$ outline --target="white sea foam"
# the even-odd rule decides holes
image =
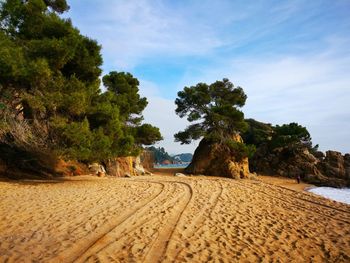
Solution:
[[[340,202],[347,203],[345,204],[350,204],[350,189],[348,188],[339,189],[335,188],[327,187],[317,187],[315,188],[309,189],[308,191],[321,196]]]

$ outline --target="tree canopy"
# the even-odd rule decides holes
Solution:
[[[153,153],[154,158],[154,162],[158,164],[160,164],[164,162],[164,161],[168,161],[172,162],[176,160],[175,159],[169,155],[169,153],[162,147],[157,147],[151,146],[146,148],[147,150]]]
[[[102,66],[101,46],[94,40],[82,35],[72,24],[71,20],[62,18],[60,14],[68,10],[69,6],[65,0],[8,0],[0,3],[0,117],[1,141],[5,141],[14,130],[13,123],[24,125],[32,131],[30,138],[32,142],[45,140],[45,145],[64,158],[73,158],[86,161],[101,160],[112,157],[137,154],[142,145],[149,145],[162,139],[159,129],[149,124],[142,124],[142,112],[147,105],[147,100],[139,96],[139,81],[129,73],[112,71],[102,78],[107,91],[101,92],[100,88],[101,64]]]
[[[247,119],[248,128],[242,135],[243,139],[246,143],[254,145],[257,147],[263,146],[267,146],[271,150],[278,148],[287,148],[291,150],[304,147],[308,148],[312,152],[317,151],[318,145],[314,146],[312,144],[312,140],[307,128],[294,122],[288,124],[278,125],[273,126],[273,125],[257,121],[253,119]]]
[[[310,134],[306,128],[298,124],[298,123],[293,122],[289,124],[284,124],[280,126],[276,125],[274,128],[274,133],[271,140],[271,144],[273,148],[282,147],[305,147],[310,148],[312,147],[312,143]]]
[[[272,136],[274,132],[274,129],[272,125],[257,121],[253,119],[246,119],[246,124],[247,122],[248,128],[241,135],[245,143],[254,145],[257,147],[267,142],[272,139]]]
[[[204,83],[199,83],[195,86],[187,87],[178,92],[178,98],[174,101],[177,106],[176,112],[181,118],[186,117],[188,121],[193,123],[184,130],[175,134],[175,140],[184,144],[189,144],[192,140],[196,140],[203,137],[210,140],[218,142],[222,142],[231,137],[236,133],[245,130],[246,126],[243,112],[238,109],[243,107],[247,98],[246,95],[241,87],[235,87],[229,80],[224,78],[222,81],[217,81],[209,85]]]

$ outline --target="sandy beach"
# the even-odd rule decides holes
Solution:
[[[56,181],[0,182],[0,262],[350,262],[350,206],[325,199],[298,189],[294,189],[264,181],[238,180],[202,177],[175,177],[155,175],[151,176],[127,178],[101,178],[85,176]]]

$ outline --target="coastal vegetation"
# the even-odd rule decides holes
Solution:
[[[239,159],[252,155],[254,151],[255,147],[233,139],[233,136],[247,130],[247,125],[244,119],[244,115],[240,108],[244,106],[247,97],[242,88],[234,86],[228,79],[225,78],[221,81],[217,81],[209,85],[205,83],[199,83],[195,86],[187,87],[178,92],[178,97],[175,101],[176,107],[176,114],[182,118],[186,117],[188,121],[193,123],[184,130],[175,134],[175,140],[183,144],[188,144],[195,140],[201,139],[210,144],[216,143],[226,148],[226,150],[233,152]]]
[[[100,45],[94,40],[82,35],[72,24],[71,20],[59,16],[70,8],[65,0],[30,0],[26,1],[16,0],[8,0],[0,3],[0,143],[1,158],[8,164],[16,163],[16,167],[23,170],[52,172],[52,164],[57,157],[72,159],[87,162],[104,160],[111,157],[133,155],[137,155],[143,145],[149,145],[162,139],[159,129],[149,124],[142,123],[142,112],[147,105],[147,99],[139,95],[139,81],[129,73],[113,71],[102,77],[103,87],[100,83],[102,59]]]
[[[170,163],[174,161],[173,157],[163,148],[165,147],[159,147],[149,146],[151,147],[147,147],[146,149],[151,152],[154,158],[154,163],[162,164],[164,162],[168,162]]]
[[[55,167],[59,159],[76,161],[89,164],[96,162],[113,171],[118,161],[109,161],[114,158],[139,155],[145,146],[149,146],[162,139],[159,129],[144,122],[142,113],[148,103],[146,98],[139,95],[139,80],[130,73],[114,71],[102,76],[102,64],[101,47],[95,40],[83,35],[73,25],[71,20],[60,16],[70,8],[65,0],[9,0],[0,2],[0,167],[6,167],[6,175],[14,175],[20,178],[29,174],[44,176],[56,174]],[[188,145],[194,140],[201,140],[187,172],[242,178],[249,178],[249,170],[259,173],[278,174],[291,177],[301,175],[303,179],[318,183],[340,186],[349,184],[349,156],[331,152],[325,156],[312,143],[310,134],[306,128],[294,122],[275,126],[250,119],[245,119],[242,109],[248,97],[240,86],[235,87],[231,81],[225,78],[210,84],[200,83],[180,90],[175,101],[177,115],[188,120],[190,124],[186,129],[175,134],[175,141]],[[154,155],[157,163],[177,161],[183,157],[170,156],[163,148],[149,148]],[[336,182],[330,182],[327,177],[337,177]],[[124,160],[125,166],[129,166],[130,160]]]
[[[217,175],[232,178],[252,178],[251,171],[259,174],[280,175],[285,177],[298,178],[313,184],[337,187],[350,186],[350,155],[327,150],[326,155],[318,150],[318,145],[313,145],[311,136],[307,128],[295,122],[279,125],[272,125],[252,119],[244,119],[244,115],[241,109],[244,105],[247,97],[241,87],[235,87],[227,78],[210,84],[200,83],[194,86],[186,87],[178,93],[178,97],[175,101],[177,114],[182,118],[186,117],[191,124],[186,129],[175,134],[175,140],[183,144],[188,144],[195,140],[201,139],[190,164],[184,171],[191,174]]]
[[[181,163],[183,162],[187,163],[191,161],[193,156],[191,153],[183,153],[174,155],[170,155],[165,149],[164,147],[157,147],[151,146],[144,148],[148,151],[151,152],[154,158],[154,163],[160,164],[167,163]]]

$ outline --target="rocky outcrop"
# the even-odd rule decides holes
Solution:
[[[129,157],[119,157],[108,160],[105,164],[107,174],[111,176],[124,177],[125,177],[125,175],[135,176],[144,175],[150,175],[151,173],[143,167],[140,156],[135,157],[131,156],[127,156]]]
[[[344,162],[345,174],[348,180],[350,180],[350,154],[345,154],[344,157]]]
[[[328,177],[331,177],[343,179],[350,179],[350,175],[349,172],[350,166],[348,160],[348,158],[349,154],[348,154],[344,156],[339,152],[333,151],[327,151],[324,160],[320,162],[319,167],[319,168],[322,172],[324,174]]]
[[[253,158],[250,161],[250,169],[258,173],[284,176],[292,178],[299,176],[305,181],[313,184],[334,187],[344,187],[350,185],[350,154],[343,155],[341,153],[333,151],[327,151],[325,156],[322,152],[316,152],[315,155],[310,153],[307,148],[296,149],[282,148],[277,148],[271,151],[265,146],[261,146],[257,151]]]
[[[340,187],[350,187],[350,155],[348,154],[343,155],[339,152],[335,151],[327,151],[324,158],[323,158],[317,163],[317,167],[319,174],[314,176],[310,175],[307,176],[310,181],[316,180],[320,181],[320,184],[331,186]]]
[[[240,178],[249,178],[250,173],[249,172],[248,158],[244,158],[240,160],[224,147],[222,145],[215,143],[209,143],[206,139],[202,139],[199,145],[195,151],[192,161],[189,166],[184,171],[189,174],[199,174],[215,176],[220,176],[239,179]],[[242,140],[238,135],[234,140],[241,142]]]
[[[89,170],[91,173],[100,177],[101,177],[105,176],[106,172],[105,167],[104,169],[103,165],[96,163],[94,163],[88,166]]]
[[[132,165],[133,161],[133,157],[119,157],[117,158],[109,159],[105,164],[107,174],[111,176],[124,177],[126,173],[127,174],[131,174],[133,173],[133,169]]]
[[[153,152],[148,150],[144,150],[141,154],[140,157],[140,161],[144,169],[150,171],[154,168],[155,158],[154,159],[154,154]]]

